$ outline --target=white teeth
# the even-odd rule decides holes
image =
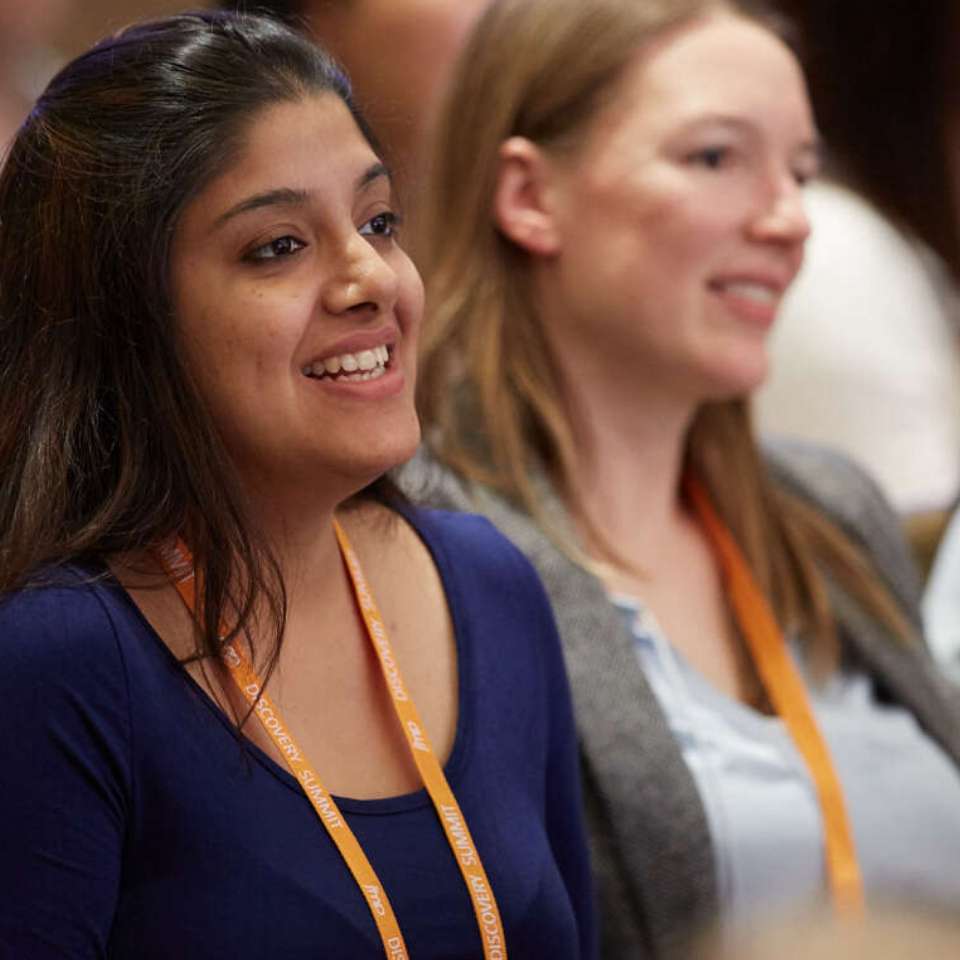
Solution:
[[[347,353],[312,362],[304,367],[302,372],[306,375],[318,378],[340,374],[340,380],[358,381],[377,378],[384,373],[390,357],[389,349],[385,344],[355,353]]]
[[[743,281],[744,282],[731,282],[723,285],[724,290],[735,295],[760,303],[769,304],[776,301],[778,293],[770,287],[760,284]]]
[[[343,376],[339,379],[349,382],[358,382],[376,379],[384,375],[386,371],[384,367],[378,367],[370,371],[361,371]]]

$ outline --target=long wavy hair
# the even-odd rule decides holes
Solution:
[[[780,18],[760,3],[725,3],[714,0],[495,0],[475,29],[453,81],[439,133],[425,240],[428,314],[419,379],[426,434],[438,457],[470,480],[496,489],[534,517],[573,558],[590,567],[587,557],[544,515],[533,477],[543,470],[569,502],[575,453],[570,414],[555,366],[542,348],[547,317],[541,316],[533,291],[528,254],[498,231],[492,215],[500,145],[511,136],[523,136],[547,151],[574,151],[630,61],[667,31],[715,10],[729,10],[752,18],[783,35]],[[769,478],[754,438],[745,398],[701,406],[687,435],[686,460],[710,491],[717,509],[735,537],[783,627],[799,626],[811,639],[816,662],[828,668],[837,661],[838,640],[820,564],[831,570],[860,602],[902,638],[913,631],[865,557],[833,523]]]
[[[348,79],[332,59],[300,34],[270,18],[203,11],[136,25],[104,41],[65,67],[51,82],[18,132],[0,176],[0,593],[22,587],[43,570],[76,560],[103,563],[115,556],[141,554],[178,533],[185,537],[203,574],[197,625],[196,658],[219,655],[221,621],[251,637],[257,624],[272,638],[267,674],[273,666],[283,632],[287,596],[278,563],[257,533],[219,433],[180,357],[168,277],[171,240],[184,209],[205,185],[233,162],[252,120],[268,106],[320,94],[337,96],[349,107],[367,140],[373,140],[351,103]]]

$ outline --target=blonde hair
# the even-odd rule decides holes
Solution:
[[[428,310],[420,377],[420,398],[429,442],[441,460],[469,479],[492,488],[519,504],[581,564],[586,558],[545,516],[532,477],[543,468],[568,499],[575,447],[559,376],[543,347],[542,321],[533,296],[527,254],[499,232],[492,217],[500,144],[517,135],[553,152],[574,152],[630,61],[664,34],[716,9],[742,13],[773,26],[761,9],[714,0],[496,0],[478,23],[459,62],[438,131],[424,242]],[[858,600],[901,638],[912,635],[905,618],[855,546],[820,513],[769,480],[752,434],[746,401],[735,400],[702,406],[687,437],[687,462],[709,489],[717,508],[740,545],[782,624],[809,628],[821,664],[834,664],[837,650],[835,627],[818,562],[824,562]]]

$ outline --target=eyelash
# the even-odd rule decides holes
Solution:
[[[366,237],[373,237],[394,238],[402,222],[398,214],[391,211],[385,211],[372,217],[358,229],[360,234]],[[374,224],[378,225],[373,229],[368,231]]]
[[[718,170],[728,165],[733,159],[733,149],[728,146],[713,146],[700,149],[688,155],[686,159],[690,163],[700,165],[710,170]],[[816,177],[816,172],[810,172],[803,170],[795,170],[791,173],[798,186],[803,187]]]
[[[262,263],[294,255],[301,249],[306,248],[306,243],[291,235],[282,235],[256,247],[243,256],[245,260],[256,263]],[[277,249],[281,246],[289,246],[288,241],[295,245],[295,249]]]
[[[244,259],[253,263],[263,263],[295,255],[308,244],[291,235],[282,235],[254,248],[244,255]],[[361,225],[358,231],[361,235],[371,239],[380,238],[394,239],[402,220],[395,212],[386,211],[376,215]]]
[[[720,169],[730,158],[732,151],[731,147],[723,146],[712,146],[700,149],[688,155],[687,160],[691,163],[698,164],[712,170]]]

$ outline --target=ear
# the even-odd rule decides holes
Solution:
[[[494,199],[494,217],[499,228],[506,237],[531,254],[546,257],[555,256],[560,250],[560,241],[552,200],[552,168],[549,160],[542,150],[529,140],[522,137],[511,137],[502,144],[499,151],[499,167]]]

